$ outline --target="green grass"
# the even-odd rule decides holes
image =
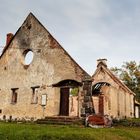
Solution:
[[[30,124],[26,124],[6,123],[2,123],[1,121],[0,126],[0,140],[140,140],[140,127],[126,127],[106,128],[95,129],[91,128],[86,128],[82,126],[78,126],[50,125],[46,125]]]

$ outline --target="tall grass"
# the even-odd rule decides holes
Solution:
[[[104,128],[100,129],[86,128],[82,126],[73,126],[53,125],[47,125],[29,124],[25,124],[7,123],[0,123],[0,140],[140,140],[140,128],[131,128],[127,127],[113,128]]]

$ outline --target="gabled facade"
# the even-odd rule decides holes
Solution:
[[[5,47],[0,58],[0,119],[34,119],[43,118],[47,116],[76,116],[80,117],[81,115],[92,111],[91,101],[85,103],[87,105],[84,105],[84,96],[88,96],[88,91],[87,86],[91,78],[70,56],[53,37],[36,18],[31,12],[22,25],[18,30],[14,36],[10,36],[10,41],[8,38],[8,42]],[[26,63],[26,58],[29,54],[33,54],[27,59],[31,59],[30,63]],[[71,93],[73,89],[77,89],[74,97]]]
[[[134,99],[135,93],[134,93],[124,84],[107,68],[106,59],[101,59],[97,60],[97,68],[93,76],[92,77],[93,80],[92,85],[92,96],[96,114],[108,115],[113,117],[114,118],[119,118],[134,117]]]

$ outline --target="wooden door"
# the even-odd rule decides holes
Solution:
[[[103,95],[99,95],[99,114],[104,115],[104,96]]]
[[[69,114],[69,88],[61,88],[60,91],[60,115],[63,116],[68,116]]]

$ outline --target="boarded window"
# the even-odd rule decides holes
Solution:
[[[13,104],[17,103],[17,99],[18,93],[17,92],[18,88],[12,88],[11,91],[12,89],[12,94],[11,103]]]
[[[41,105],[44,106],[47,104],[47,95],[45,94],[43,94],[42,97]]]
[[[31,103],[33,104],[37,104],[38,102],[38,97],[37,93],[38,95],[38,90],[39,86],[35,86],[37,87],[31,87],[32,89],[32,94]]]

